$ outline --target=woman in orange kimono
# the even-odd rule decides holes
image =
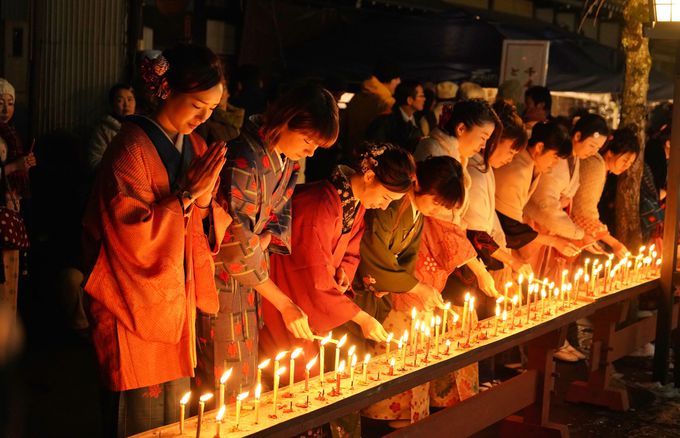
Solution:
[[[187,390],[196,365],[195,322],[197,308],[210,312],[217,312],[217,295],[213,277],[212,252],[227,226],[230,217],[211,198],[225,159],[226,145],[218,142],[207,149],[203,140],[191,132],[207,118],[220,100],[222,73],[218,58],[208,48],[181,44],[142,64],[144,78],[151,92],[161,101],[153,116],[128,118],[105,153],[84,220],[84,238],[88,275],[84,288],[91,298],[92,337],[106,386],[113,393],[111,422],[105,429],[118,436],[126,436],[178,420],[178,400]],[[211,241],[204,230],[210,228]]]
[[[270,273],[272,279],[309,317],[310,328],[317,333],[325,333],[351,320],[358,324],[366,338],[381,342],[386,340],[387,334],[378,321],[354,304],[351,286],[359,260],[359,246],[365,229],[364,214],[366,209],[386,209],[393,200],[401,199],[410,189],[415,175],[415,165],[410,154],[399,147],[387,144],[365,144],[360,163],[352,167],[342,165],[337,167],[329,180],[305,185],[298,187],[293,197],[293,211],[291,255],[272,255]],[[264,326],[260,331],[260,353],[265,357],[274,357],[278,352],[303,346],[305,355],[301,363],[311,360],[319,352],[316,343],[306,342],[294,338],[286,328],[280,313],[267,301],[263,301]],[[304,367],[297,367],[296,379],[304,378]],[[315,368],[318,374],[318,363]]]

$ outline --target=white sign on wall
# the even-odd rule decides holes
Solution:
[[[549,46],[550,42],[541,40],[504,40],[503,45],[499,84],[512,79],[519,81],[525,90],[533,85],[545,86],[547,81]]]

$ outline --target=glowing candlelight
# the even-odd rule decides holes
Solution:
[[[261,384],[258,384],[255,390],[255,403],[254,401],[255,409],[255,414],[254,412],[255,417],[254,424],[258,424],[259,422],[259,418],[260,400],[262,387]]]
[[[517,295],[515,295],[512,300],[511,315],[512,315],[511,324],[511,328],[514,328],[515,326],[515,317],[516,313],[515,309],[516,309],[518,303],[518,299]]]
[[[502,312],[502,331],[505,332],[507,320],[507,312],[508,311],[504,310]]]
[[[224,397],[225,393],[225,389],[226,383],[232,373],[232,368],[230,368],[230,369],[224,372],[220,379],[219,392],[219,402],[218,406],[221,406],[225,404],[225,399]]]
[[[461,325],[462,331],[465,332],[466,328],[466,322],[469,304],[471,296],[469,292],[468,291],[465,295],[464,300],[464,305],[462,318]]]
[[[436,316],[435,321],[435,354],[438,355],[439,353],[439,346],[440,332],[441,318],[438,316]]]
[[[257,374],[257,378],[256,383],[257,385],[261,385],[262,375],[262,370],[266,368],[269,364],[271,361],[271,359],[266,359],[266,360],[262,362],[258,365]]]
[[[391,358],[389,364],[389,370],[388,375],[392,376],[394,375],[394,371],[395,359],[393,358]]]
[[[220,437],[220,433],[221,425],[223,421],[225,414],[226,410],[226,406],[222,404],[216,416],[216,422],[215,437],[219,438]]]
[[[295,373],[295,359],[301,354],[303,350],[302,348],[298,347],[291,353],[290,360],[289,384],[289,392],[292,396],[293,392],[293,388]]]
[[[453,326],[452,330],[453,330],[452,334],[452,338],[455,338],[456,332],[457,323],[459,319],[460,318],[458,314],[454,312],[452,312],[453,314]]]
[[[471,335],[472,329],[472,322],[474,311],[474,307],[475,297],[471,297],[469,301],[469,306],[468,327],[468,338],[469,340]]]
[[[312,367],[313,367],[317,360],[318,356],[315,356],[312,360],[307,363],[305,369],[305,391],[308,392],[309,390],[309,385],[310,371]]]
[[[329,342],[331,338],[330,332],[329,335],[321,340],[320,343],[319,364],[320,372],[319,374],[320,384],[323,388],[324,380],[324,373],[325,351],[325,345]]]
[[[504,286],[504,298],[507,299],[508,297],[508,293],[509,289],[512,285],[512,282],[506,282]]]
[[[547,296],[545,289],[541,289],[541,315],[545,315],[545,299]]]
[[[414,352],[417,352],[418,346],[418,341],[420,330],[420,321],[416,321],[415,327],[415,331],[413,333],[413,338],[414,338],[413,342],[414,348]]]
[[[276,375],[279,369],[280,361],[287,355],[288,351],[282,351],[276,355],[274,362],[274,374]]]
[[[553,308],[553,312],[551,313],[556,314],[557,312],[558,304],[559,300],[559,296],[560,292],[559,288],[554,288],[553,293],[554,297]]]
[[[425,331],[426,341],[426,347],[425,360],[427,361],[428,357],[429,359],[429,355],[431,340],[431,334],[429,326],[428,328],[427,326]]]
[[[207,393],[202,395],[199,399],[199,403],[198,420],[197,424],[196,437],[200,438],[201,430],[201,426],[203,418],[205,407],[205,402],[209,400],[213,397],[213,393]]]
[[[445,354],[448,355],[450,351],[450,348],[451,342],[448,338],[445,343],[446,347]]]
[[[341,348],[345,343],[347,339],[347,334],[345,334],[338,342],[336,345],[335,356],[335,374],[336,380],[339,371],[338,369],[340,358],[340,350]]]
[[[351,361],[352,356],[354,355],[356,350],[356,346],[354,345],[353,345],[349,348],[347,356],[347,363],[350,363]]]
[[[357,362],[357,358],[356,354],[353,354],[350,363],[350,382],[352,382],[354,381],[354,377],[355,367]]]
[[[249,393],[248,391],[242,393],[237,396],[236,407],[236,412],[235,429],[238,429],[240,418],[241,409],[243,400],[244,400],[248,397]]]
[[[345,362],[343,359],[339,364],[339,366],[336,373],[336,393],[340,395],[341,377],[345,368]]]
[[[277,407],[278,392],[280,380],[280,376],[286,371],[286,367],[280,367],[282,368],[278,369],[274,376],[274,384],[273,405],[273,409],[274,415],[276,415]]]
[[[451,308],[451,302],[446,302],[445,306],[443,311],[442,326],[441,332],[443,336],[446,336],[448,313]]]
[[[501,314],[500,304],[497,303],[496,305],[495,316],[496,316],[495,321],[494,336],[497,336],[498,332],[499,321]]]
[[[190,391],[186,393],[185,393],[181,399],[180,402],[180,434],[184,434],[184,426],[185,416],[186,406],[191,396],[191,391]]]
[[[363,362],[362,377],[363,383],[366,384],[367,382],[367,374],[368,366],[371,356],[370,354],[366,354]]]

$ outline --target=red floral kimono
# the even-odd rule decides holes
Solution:
[[[85,249],[87,262],[91,270],[84,289],[92,298],[91,309],[94,345],[108,388],[116,392],[153,385],[193,375],[196,364],[195,333],[196,307],[208,312],[216,312],[218,307],[211,250],[198,209],[191,206],[184,216],[177,198],[172,195],[168,172],[154,144],[139,125],[128,121],[105,154],[84,221]],[[226,212],[214,203],[211,212],[215,235],[219,240],[230,220]],[[205,143],[198,135],[191,135],[184,148],[193,147],[193,155],[201,155],[206,149]]]
[[[354,214],[352,226],[347,232],[343,232],[343,208],[341,196],[330,182],[325,181],[297,187],[293,199],[293,213],[291,255],[271,255],[270,278],[308,315],[310,328],[317,333],[325,333],[351,320],[361,309],[352,301],[351,290],[344,294],[337,290],[335,276],[337,268],[342,267],[351,282],[359,262],[359,249],[365,225],[363,219],[365,209],[359,204]],[[260,353],[265,357],[274,357],[278,352],[304,346],[306,356],[300,359],[300,364],[309,361],[319,352],[316,343],[306,342],[295,338],[286,328],[280,313],[267,301],[263,299],[263,312],[264,326],[260,332]],[[296,368],[296,378],[304,378],[304,367],[300,366]]]

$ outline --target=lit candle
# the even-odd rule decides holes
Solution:
[[[586,296],[590,296],[590,278],[588,274],[585,274],[584,277],[585,290],[585,294]]]
[[[226,406],[222,404],[216,416],[216,422],[215,437],[218,438],[220,437],[220,433],[221,425],[223,421],[226,410]]]
[[[553,314],[556,314],[558,309],[559,297],[560,290],[558,288],[554,288],[553,293],[554,297],[553,308]]]
[[[448,355],[449,355],[451,342],[448,338],[445,343],[446,347],[445,354]]]
[[[523,298],[523,291],[522,284],[524,279],[522,274],[520,273],[518,277],[518,291],[520,303],[520,307],[522,306]]]
[[[394,333],[390,332],[387,337],[386,344],[386,357],[388,357],[389,359],[390,353],[391,343],[394,335],[392,334]]]
[[[350,383],[354,382],[354,377],[355,367],[357,362],[357,358],[356,354],[353,354],[352,357],[350,364]],[[401,346],[401,342],[400,340],[400,344]]]
[[[319,365],[320,371],[319,376],[320,384],[323,388],[324,381],[325,349],[325,345],[329,342],[331,338],[331,333],[327,337],[323,338],[320,342]]]
[[[415,328],[417,312],[415,307],[413,307],[411,313],[411,328],[410,333],[415,334]],[[411,348],[413,351],[414,347],[413,345],[415,342],[415,335],[411,340]]]
[[[466,322],[469,304],[469,303],[471,296],[469,292],[468,291],[465,295],[464,300],[464,306],[461,324],[461,326],[463,333],[465,332],[466,328]]]
[[[280,367],[282,368],[278,369],[274,376],[274,383],[273,406],[273,414],[276,415],[277,410],[278,388],[279,390],[280,376],[286,371],[286,367]]]
[[[248,397],[249,393],[248,391],[242,393],[237,396],[236,407],[236,412],[235,429],[238,429],[239,426],[241,409],[243,400],[244,400]]]
[[[414,353],[417,353],[418,347],[418,342],[420,330],[420,321],[416,321],[415,327],[415,331],[413,332],[413,336],[414,340],[413,344],[415,348],[413,350]]]
[[[262,374],[262,370],[268,366],[271,361],[270,359],[266,359],[266,360],[262,362],[258,365],[257,376],[256,384],[261,386]]]
[[[496,318],[495,319],[494,336],[496,336],[498,335],[498,331],[499,321],[501,314],[500,304],[497,303],[496,308],[495,314]]]
[[[391,358],[389,364],[389,370],[388,375],[393,376],[394,374],[394,372],[395,358]]]
[[[290,360],[289,384],[289,392],[292,396],[293,392],[293,388],[295,373],[295,359],[301,354],[303,350],[302,348],[298,347],[291,353]]]
[[[425,331],[426,341],[426,347],[425,360],[427,361],[429,357],[430,346],[431,340],[431,334],[429,326],[428,328],[427,326]]]
[[[505,332],[507,319],[507,312],[508,311],[504,310],[502,312],[502,331]]]
[[[541,315],[544,316],[545,314],[545,299],[547,295],[545,289],[541,289]]]
[[[512,300],[511,315],[512,315],[511,324],[511,329],[515,327],[515,318],[516,312],[515,310],[518,303],[518,299],[517,295],[515,295]]]
[[[452,334],[452,338],[455,338],[456,334],[456,331],[457,323],[459,319],[460,318],[458,314],[454,312],[451,313],[453,313]]]
[[[468,319],[469,317],[468,324],[468,339],[470,338],[472,330],[472,322],[474,311],[474,307],[475,297],[471,297],[469,303],[469,314]]]
[[[506,282],[504,286],[504,297],[507,301],[508,297],[508,293],[509,289],[512,285],[512,282]]]
[[[438,316],[436,316],[435,321],[435,349],[436,355],[439,355],[439,346],[440,332],[441,318]]]
[[[220,379],[219,392],[219,405],[217,406],[221,406],[225,404],[225,389],[226,383],[230,376],[232,372],[232,368],[230,368],[230,369],[224,372]]]
[[[343,346],[347,339],[347,334],[345,334],[338,342],[336,345],[335,356],[335,375],[336,379],[339,372],[338,368],[340,359],[340,350],[342,346]]]
[[[366,354],[363,362],[362,377],[363,383],[366,384],[367,382],[367,374],[368,366],[371,356],[370,354]]]
[[[184,424],[185,418],[186,404],[187,404],[189,400],[191,395],[191,391],[190,391],[186,393],[185,393],[181,399],[180,402],[180,434],[184,434]]]
[[[356,350],[356,345],[355,347],[354,345],[349,348],[347,356],[347,362],[348,364],[351,363],[351,359],[353,355],[354,355]]]
[[[260,403],[261,391],[262,387],[261,384],[258,384],[255,390],[255,414],[254,412],[255,417],[254,424],[258,424],[259,422],[259,415]]]
[[[305,370],[305,391],[308,392],[309,390],[309,385],[310,371],[316,362],[318,356],[315,356],[312,360],[307,363]]]
[[[560,284],[560,288],[564,287],[566,283],[566,278],[568,275],[569,271],[566,269],[565,268],[562,272],[561,280]]]
[[[403,347],[404,339],[403,337],[399,339],[398,344],[398,352],[397,357],[401,359],[402,363],[402,369],[406,368],[405,367],[405,363],[404,360],[405,356],[403,352],[405,350]]]
[[[442,328],[441,330],[442,336],[446,336],[448,313],[451,307],[451,303],[447,302],[445,305],[443,312],[442,324]]]
[[[340,395],[341,377],[345,368],[345,362],[343,359],[339,364],[336,374],[336,393]]]
[[[279,362],[285,357],[288,352],[289,351],[285,351],[278,353],[276,357],[275,356],[274,367],[274,374],[276,375],[279,369]]]
[[[200,438],[201,428],[205,407],[205,402],[209,400],[213,397],[213,393],[207,393],[202,395],[199,399],[199,403],[198,420],[197,424],[196,437]]]

